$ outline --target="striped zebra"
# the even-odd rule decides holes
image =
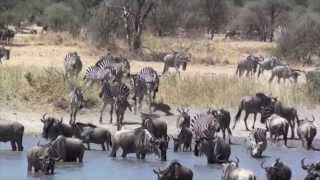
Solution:
[[[218,120],[211,114],[206,113],[202,113],[196,115],[191,118],[191,122],[190,126],[193,133],[193,137],[197,140],[198,140],[205,137],[208,138],[212,138],[216,136],[216,131],[220,128]]]
[[[159,77],[157,73],[153,68],[149,67],[144,67],[139,73],[139,74],[133,77],[134,79],[134,96],[133,98],[135,106],[135,114],[137,110],[137,100],[139,104],[139,110],[141,110],[143,100],[145,95],[147,96],[148,103],[149,107],[149,112],[151,112],[151,104],[155,102],[156,95],[158,91],[159,85]]]
[[[247,140],[251,156],[256,158],[260,158],[262,157],[262,153],[266,150],[267,146],[267,131],[266,129],[258,128],[253,130],[249,133],[248,140]]]
[[[77,87],[73,89],[69,95],[70,101],[70,108],[71,112],[70,113],[70,119],[69,123],[70,125],[74,125],[76,121],[77,112],[83,107],[84,103],[83,93],[79,87]]]
[[[130,111],[132,111],[130,103],[128,101],[128,97],[130,93],[130,89],[125,84],[121,83],[120,83],[118,87],[118,92],[116,97],[114,97],[114,103],[117,119],[117,130],[121,130],[121,129],[123,122],[125,112],[128,107]]]
[[[118,70],[118,72],[120,72],[122,73],[118,75],[125,76],[129,76],[130,74],[130,65],[129,60],[122,56],[112,56],[109,52],[107,55],[100,57],[98,61],[96,62],[95,66],[99,66],[102,67],[107,68],[111,66]],[[121,76],[120,78],[122,78]]]
[[[116,78],[117,74],[117,70],[112,67],[111,66],[107,68],[98,66],[92,66],[88,67],[85,74],[83,79],[87,82],[87,86],[91,86],[95,83],[103,83],[103,81],[114,81]]]
[[[10,59],[10,50],[3,48],[5,47],[0,47],[0,64],[2,64],[2,58],[5,57],[7,61],[8,60]]]
[[[121,116],[120,116],[123,111],[123,115],[126,109],[121,106],[124,101],[125,98],[126,100],[128,96],[130,91],[128,87],[125,84],[117,82],[113,83],[112,82],[104,81],[103,84],[103,86],[100,93],[99,92],[99,97],[102,98],[103,102],[103,105],[100,112],[100,123],[102,123],[103,119],[103,113],[107,105],[110,105],[110,123],[112,123],[113,117],[113,112],[115,104],[116,104],[116,114],[118,110],[119,117],[117,114],[117,120],[120,119]]]
[[[64,62],[65,74],[67,78],[70,77],[78,76],[82,69],[82,63],[80,57],[77,53],[78,52],[70,52],[65,55]]]

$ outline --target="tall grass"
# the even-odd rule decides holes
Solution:
[[[305,85],[285,85],[271,84],[252,79],[232,77],[225,75],[216,75],[214,76],[184,76],[186,77],[170,76],[162,77],[160,83],[160,87],[158,99],[171,105],[177,106],[210,107],[217,107],[234,108],[238,106],[240,98],[247,95],[252,95],[258,92],[263,92],[267,94],[271,93],[287,104],[292,105],[307,105],[317,103],[315,99],[309,98]],[[39,107],[45,107],[50,106],[58,100],[63,99],[67,100],[72,86],[79,86],[84,90],[85,98],[90,102],[90,106],[96,107],[100,105],[101,101],[98,97],[99,87],[88,88],[81,78],[70,81],[65,79],[62,69],[50,67],[42,69],[35,67],[30,67],[26,68],[22,66],[9,67],[3,66],[0,69],[0,99],[18,106]]]
[[[212,107],[219,107],[234,108],[238,106],[241,97],[249,95],[253,95],[257,92],[263,92],[267,94],[272,94],[272,96],[277,97],[282,101],[290,105],[308,105],[316,102],[309,98],[305,89],[304,85],[285,85],[271,84],[252,79],[240,79],[236,77],[231,77],[224,75],[217,75],[212,77],[204,76],[190,76],[181,78],[174,76],[168,76],[161,81],[160,92],[159,98],[168,103],[180,106]]]

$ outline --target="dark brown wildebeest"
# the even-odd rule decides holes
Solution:
[[[302,146],[307,149],[309,150],[309,149],[313,148],[312,145],[312,143],[317,133],[317,128],[314,124],[315,119],[313,115],[313,121],[311,121],[308,119],[307,118],[300,120],[297,121],[298,127],[297,132],[298,136],[302,143]]]
[[[213,115],[217,120],[219,124],[220,129],[218,129],[218,132],[221,128],[222,132],[224,141],[226,138],[226,131],[228,132],[229,142],[230,145],[231,143],[231,139],[232,133],[230,127],[230,123],[231,119],[230,112],[226,111],[225,109],[221,109],[215,110],[209,109],[208,112],[209,113]]]
[[[319,180],[320,176],[320,162],[308,164],[305,164],[304,159],[305,161],[305,158],[301,160],[301,166],[303,170],[307,171],[307,175],[304,180]]]
[[[290,180],[292,175],[292,173],[289,167],[282,162],[281,163],[280,159],[276,159],[276,162],[272,165],[274,166],[268,167],[264,167],[264,162],[261,163],[261,166],[264,170],[265,168],[266,175],[268,180]]]
[[[237,114],[236,113],[235,121],[233,126],[233,130],[235,127],[237,122],[238,122],[241,115],[241,113],[244,109],[245,113],[245,115],[244,119],[246,130],[249,131],[249,129],[247,125],[247,119],[249,115],[250,114],[254,114],[254,121],[252,127],[254,130],[256,119],[257,114],[260,113],[262,107],[265,106],[266,106],[272,103],[272,97],[268,96],[263,93],[256,93],[256,95],[252,96],[245,96],[241,98],[240,103]]]
[[[154,169],[153,170],[154,173],[158,176],[158,180],[192,180],[193,178],[193,174],[192,170],[183,166],[178,162],[176,161],[174,161],[170,163],[170,164],[166,169],[162,170],[159,169],[158,171]]]
[[[192,146],[191,148],[192,140],[193,136],[192,131],[191,129],[186,127],[182,127],[181,131],[180,132],[177,137],[178,138],[174,138],[172,135],[172,138],[174,142],[174,152],[177,152],[179,149],[181,152],[181,145],[183,145],[183,151],[192,151]]]
[[[11,145],[12,151],[17,151],[15,150],[22,151],[23,151],[23,144],[22,144],[24,132],[24,127],[21,123],[17,122],[0,122],[0,142],[6,142],[10,141]]]

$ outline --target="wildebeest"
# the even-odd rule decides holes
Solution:
[[[236,36],[240,37],[241,33],[239,31],[235,30],[228,30],[225,35],[225,39],[224,37],[225,41],[227,38],[232,39],[236,37]]]
[[[75,86],[69,95],[70,101],[70,119],[69,124],[73,125],[76,121],[76,117],[79,110],[83,108],[84,104],[84,99],[83,94],[80,88]]]
[[[282,63],[279,58],[273,56],[273,57],[266,58],[263,62],[259,63],[258,78],[259,78],[262,73],[266,70],[271,70],[275,67],[277,66],[286,65]]]
[[[54,174],[55,165],[55,161],[57,161],[61,158],[54,158],[52,153],[53,153],[52,149],[50,144],[45,145],[41,145],[37,144],[39,145],[33,147],[29,150],[28,151],[27,156],[28,166],[27,168],[28,172],[32,172],[32,167],[36,173],[37,172],[40,170],[46,174]]]
[[[185,71],[188,63],[191,61],[191,54],[186,52],[187,51],[178,51],[180,52],[175,52],[167,54],[163,59],[164,63],[164,65],[163,74],[167,72],[171,66],[172,67],[175,68],[176,72],[180,74],[180,71],[179,71],[181,64],[182,66],[182,70]]]
[[[302,143],[302,146],[307,149],[309,149],[313,148],[312,145],[312,143],[317,133],[317,128],[314,124],[315,119],[313,115],[313,121],[308,120],[307,118],[300,120],[297,121],[298,127],[297,132],[298,136]]]
[[[305,164],[305,158],[301,160],[301,166],[303,170],[307,171],[307,175],[304,180],[319,180],[320,178],[320,162],[308,164]]]
[[[162,102],[154,102],[152,103],[151,104],[152,112],[154,112],[159,111],[165,113],[166,116],[169,116],[174,115],[170,112],[171,108],[169,105]]]
[[[156,140],[149,131],[145,129],[140,127],[132,130],[121,130],[116,132],[112,138],[112,150],[111,155],[112,157],[116,157],[117,150],[120,148],[122,149],[122,157],[124,158],[126,157],[128,153],[136,153],[136,157],[139,159],[144,159],[147,154],[155,153],[158,157],[160,157],[162,161],[166,161],[166,151],[167,149],[166,142]]]
[[[76,127],[77,125],[81,130],[80,139],[84,141],[83,142],[87,144],[88,150],[90,150],[90,143],[99,144],[101,145],[103,151],[106,151],[105,144],[107,148],[108,151],[109,150],[109,146],[112,146],[111,135],[112,134],[108,131],[109,130],[104,128],[95,126],[95,125],[88,123],[89,124],[80,123],[76,123]]]
[[[0,121],[0,142],[6,142],[10,141],[11,145],[12,151],[17,151],[15,150],[22,151],[23,151],[23,143],[22,145],[24,131],[24,127],[21,123],[17,122],[10,122]]]
[[[283,66],[277,66],[272,69],[272,73],[271,76],[269,80],[269,82],[272,82],[275,77],[277,77],[278,84],[279,83],[282,78],[285,84],[286,80],[292,78],[295,83],[297,83],[298,79],[298,78],[301,74],[298,72],[303,72],[303,71],[295,69],[293,69],[286,65],[285,66],[281,65]]]
[[[267,146],[267,140],[266,135],[267,137],[267,131],[264,129],[259,128],[252,130],[248,137],[248,140],[247,140],[249,147],[248,149],[250,150],[250,155],[255,158],[259,158],[262,157],[262,153],[266,150]]]
[[[82,69],[82,63],[80,57],[77,52],[70,52],[68,53],[67,53],[64,59],[64,63],[65,75],[67,78],[76,76],[76,78],[81,71]]]
[[[289,127],[289,122],[284,118],[276,114],[273,114],[271,109],[267,107],[266,107],[262,109],[261,116],[261,121],[262,123],[266,123],[267,130],[270,132],[270,138],[273,139],[274,143],[277,140],[279,140],[279,136],[283,136],[285,146],[287,146],[287,138]]]
[[[177,152],[179,150],[181,151],[181,145],[183,145],[183,149],[182,149],[184,152],[187,151],[192,151],[192,146],[191,148],[193,135],[191,129],[186,127],[182,127],[181,131],[180,132],[176,138],[175,139],[172,135],[172,138],[174,142],[174,152]]]
[[[237,64],[236,75],[238,74],[240,78],[245,71],[246,71],[246,76],[248,77],[249,75],[252,76],[256,73],[258,65],[261,60],[260,58],[252,55],[249,55],[246,59],[242,60]]]
[[[226,139],[226,130],[228,133],[229,140],[229,144],[231,143],[231,139],[232,133],[230,127],[230,123],[231,119],[230,112],[224,109],[213,110],[209,109],[208,113],[211,113],[217,120],[219,124],[219,127],[218,132],[221,128],[223,136],[223,139]]]
[[[63,123],[63,119],[59,120],[55,118],[51,117],[46,117],[46,112],[41,119],[41,121],[43,124],[42,136],[47,139],[53,140],[56,139],[57,136],[62,135],[66,137],[72,137],[75,133],[74,129],[71,125]]]
[[[81,163],[82,163],[85,151],[85,147],[81,140],[76,138],[69,138],[62,136],[64,135],[59,135],[55,140],[50,143],[51,147],[53,150],[53,157],[60,158],[65,162],[72,162],[77,161]]]
[[[235,127],[237,122],[238,122],[241,115],[241,113],[244,109],[245,113],[245,115],[244,119],[246,130],[249,131],[247,124],[247,119],[249,115],[250,114],[254,114],[254,121],[252,127],[254,129],[257,114],[260,113],[261,109],[261,107],[269,105],[272,101],[272,97],[270,97],[266,95],[263,93],[256,93],[256,95],[252,96],[245,96],[241,98],[240,103],[237,114],[236,113],[235,121],[233,126],[233,130]]]
[[[125,111],[126,111],[128,108],[131,112],[132,110],[130,103],[128,102],[128,98],[130,91],[128,87],[124,84],[119,84],[119,89],[117,94],[114,98],[113,96],[114,102],[114,106],[116,114],[117,120],[117,130],[119,130],[122,128]]]
[[[291,138],[294,139],[295,137],[295,122],[300,120],[299,119],[297,114],[297,110],[295,108],[286,106],[280,101],[275,98],[274,97],[272,105],[271,103],[270,106],[273,107],[274,111],[275,112],[272,112],[286,119],[289,123],[291,130]]]
[[[292,173],[289,167],[282,162],[281,163],[280,159],[276,159],[276,162],[270,167],[264,167],[264,160],[261,164],[261,166],[264,170],[265,168],[266,175],[268,180],[290,180],[292,175]]]
[[[201,156],[199,155],[204,154],[206,155],[208,164],[221,163],[222,163],[228,162],[229,157],[231,153],[231,148],[229,144],[225,143],[225,142],[222,138],[218,137],[214,137],[216,138],[204,138],[196,139],[195,142],[194,155],[197,156]]]
[[[10,29],[6,28],[7,29],[0,29],[0,41],[2,41],[6,44],[8,45],[12,39],[13,39],[15,35],[15,31],[14,31]]]
[[[147,114],[143,113],[141,113],[142,121],[142,127],[143,127],[149,131],[156,139],[162,138],[166,138],[168,137],[167,132],[167,123],[163,120],[158,119],[154,118],[153,118]]]
[[[245,169],[239,167],[239,162],[240,162],[238,158],[236,156],[236,161],[233,161],[227,164],[224,168],[223,173],[222,180],[256,180],[256,176],[255,175],[252,171]]]
[[[158,176],[158,180],[192,180],[193,178],[193,174],[192,170],[183,166],[183,165],[176,161],[174,161],[170,163],[170,164],[166,169],[162,170],[159,169],[158,171],[154,169],[153,170],[154,173]]]
[[[3,48],[5,47],[0,47],[0,64],[2,64],[2,58],[5,57],[7,61],[8,60],[10,59],[10,50],[8,49]]]

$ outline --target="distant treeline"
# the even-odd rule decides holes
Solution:
[[[262,41],[272,41],[276,39],[279,44],[278,49],[278,53],[284,56],[291,57],[305,62],[310,60],[314,56],[320,56],[320,0],[0,0],[0,26],[4,27],[8,25],[22,26],[26,24],[36,24],[47,27],[52,31],[68,31],[75,35],[83,33],[93,42],[100,47],[114,42],[115,38],[120,38],[127,39],[128,45],[133,49],[138,49],[142,46],[141,37],[143,30],[147,30],[157,36],[179,36],[192,33],[191,37],[208,33],[212,39],[216,33],[222,33],[233,31],[240,35],[242,39],[246,39]],[[276,34],[280,35],[275,38]]]

